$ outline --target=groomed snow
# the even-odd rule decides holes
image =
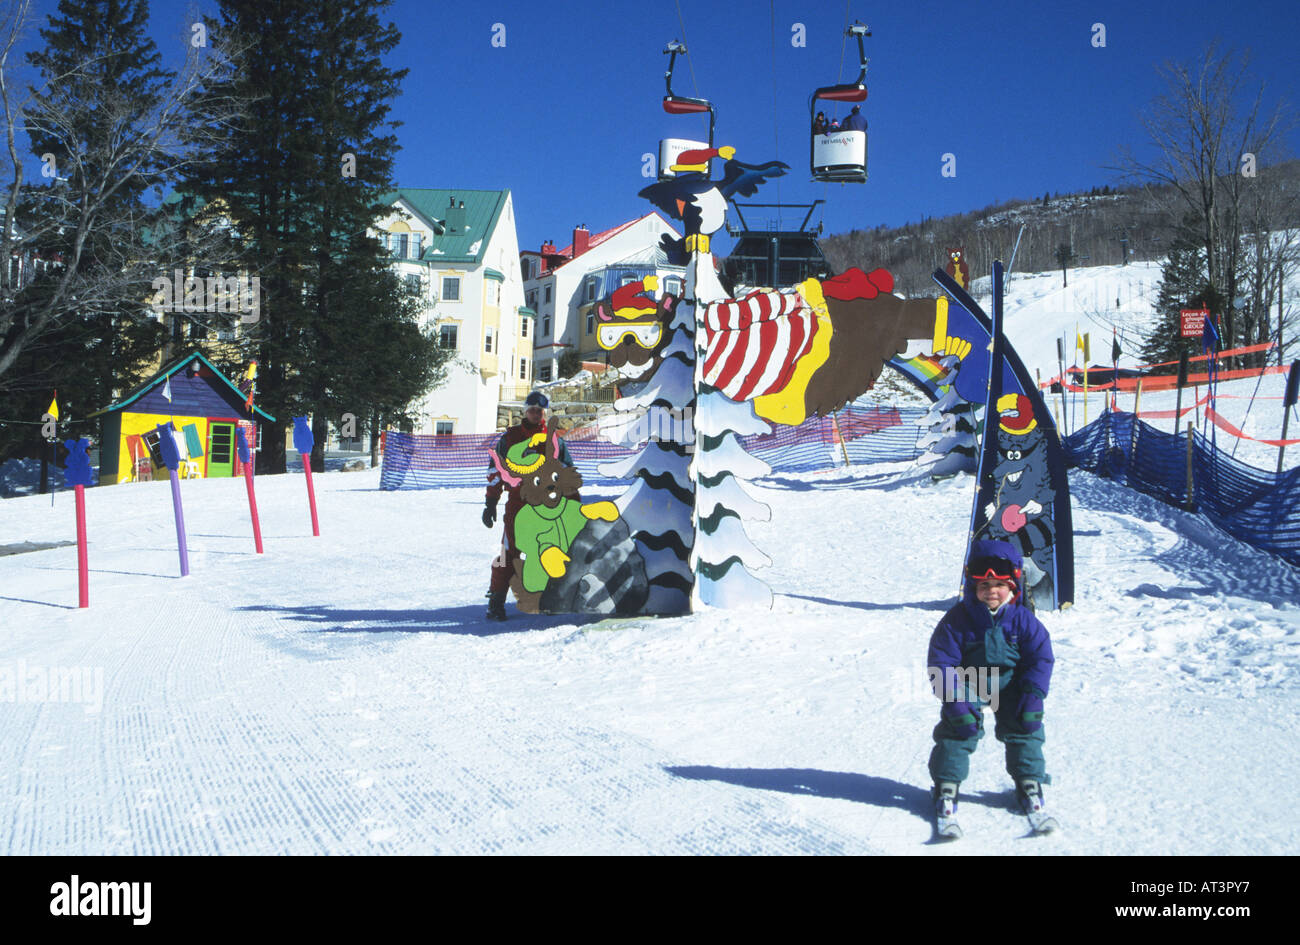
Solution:
[[[755,573],[776,592],[774,610],[600,622],[517,615],[501,626],[482,621],[489,562],[500,536],[480,525],[480,489],[378,492],[377,471],[316,476],[323,536],[312,539],[301,475],[258,479],[267,554],[254,556],[242,481],[183,482],[192,575],[179,579],[169,489],[163,482],[88,489],[92,608],[76,611],[76,550],[68,545],[0,557],[0,677],[82,667],[102,673],[100,704],[36,701],[39,691],[0,691],[0,850],[9,854],[560,852],[998,854],[1280,854],[1300,852],[1300,830],[1278,812],[1300,771],[1293,739],[1300,637],[1300,571],[1238,544],[1199,519],[1083,473],[1073,474],[1080,593],[1073,609],[1045,616],[1058,657],[1047,713],[1048,803],[1065,828],[1056,838],[1025,839],[991,734],[976,755],[960,811],[967,838],[954,846],[928,846],[926,761],[938,706],[924,683],[928,633],[954,597],[971,497],[969,476],[933,485],[907,465],[771,478],[751,487],[773,516],[745,527],[775,564]],[[65,493],[0,502],[4,545],[73,539],[73,500]]]

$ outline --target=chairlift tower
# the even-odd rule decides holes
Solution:
[[[816,237],[823,231],[820,223],[810,229],[809,222],[817,207],[825,201],[819,199],[809,204],[773,203],[732,203],[739,224],[727,223],[728,234],[736,240],[732,251],[723,263],[725,275],[737,286],[772,287],[796,285],[811,277],[823,279],[831,275],[831,268]],[[780,229],[779,224],[760,229],[751,227],[744,217],[742,208],[759,208],[785,210],[807,210],[797,229]]]

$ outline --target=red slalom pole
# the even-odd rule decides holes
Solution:
[[[250,464],[244,464],[244,473],[254,536],[256,553],[263,554],[263,546],[253,480],[253,471]]]
[[[78,555],[79,601],[78,608],[88,608],[89,604],[88,579],[88,556],[84,485],[78,483],[75,487],[76,527]]]
[[[237,426],[237,440],[238,454],[245,479],[255,544],[256,553],[263,554],[263,546],[255,495],[251,452],[248,447],[243,428]]]
[[[87,535],[84,490],[87,485],[93,484],[93,475],[88,456],[90,441],[84,437],[77,440],[67,439],[65,443],[68,453],[64,471],[66,485],[74,489],[78,562],[78,572],[79,608],[89,608]]]

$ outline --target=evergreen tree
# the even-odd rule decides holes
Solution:
[[[1183,352],[1193,355],[1201,352],[1202,343],[1199,337],[1185,339],[1181,337],[1181,309],[1208,307],[1213,310],[1214,294],[1208,284],[1204,250],[1191,240],[1181,238],[1171,246],[1169,255],[1163,267],[1156,305],[1156,320],[1152,330],[1145,338],[1140,357],[1146,363],[1159,363],[1178,360]]]
[[[208,90],[217,99],[233,93],[255,99],[247,119],[228,136],[228,144],[192,176],[188,186],[198,200],[221,201],[261,280],[262,316],[256,327],[259,403],[278,418],[263,438],[262,466],[269,472],[285,469],[284,432],[292,416],[312,412],[316,444],[312,467],[322,469],[326,423],[348,412],[358,417],[393,416],[443,377],[449,352],[418,326],[414,292],[391,273],[389,256],[368,232],[389,207],[380,197],[395,189],[392,174],[397,143],[388,114],[404,72],[386,68],[381,58],[398,44],[401,35],[378,17],[389,0],[286,0],[269,6],[259,0],[221,0],[219,22],[209,22],[210,32],[249,38],[251,47],[241,61]]]

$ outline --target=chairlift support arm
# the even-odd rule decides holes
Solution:
[[[667,44],[662,53],[670,55],[670,64],[665,74],[666,88],[666,95],[663,101],[664,110],[670,114],[689,114],[707,111],[709,115],[708,147],[713,148],[716,115],[715,106],[706,99],[683,96],[675,94],[671,85],[676,59],[679,54],[685,55],[688,51],[684,44],[675,40]]]
[[[853,83],[833,85],[817,89],[810,101],[810,115],[814,114],[816,101],[822,98],[833,101],[844,101],[859,102],[866,99],[865,81],[868,63],[863,40],[873,34],[866,25],[856,22],[846,30],[845,35],[853,35],[856,39],[859,52],[860,71],[858,77]]]

